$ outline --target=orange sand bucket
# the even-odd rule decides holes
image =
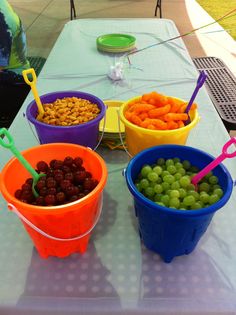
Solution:
[[[31,238],[41,257],[46,258],[49,256],[65,257],[75,252],[84,253],[87,248],[91,232],[99,218],[102,206],[102,194],[107,178],[107,169],[104,160],[96,153],[90,149],[82,146],[65,143],[51,143],[33,147],[22,152],[23,155],[32,166],[36,168],[36,165],[39,160],[43,160],[48,163],[54,159],[63,159],[67,156],[75,157],[80,156],[84,161],[83,165],[87,171],[91,173],[94,178],[98,180],[98,185],[87,195],[79,200],[66,204],[58,206],[50,206],[46,207],[33,205],[22,202],[14,197],[15,191],[20,188],[26,179],[30,177],[27,171],[16,158],[11,159],[4,167],[0,176],[0,190],[8,203],[9,209],[16,213],[20,218]]]
[[[122,103],[124,104],[120,107],[119,114],[121,120],[125,126],[125,135],[127,147],[129,153],[132,157],[143,150],[157,145],[168,144],[172,144],[185,145],[189,134],[191,130],[195,127],[198,122],[200,118],[196,109],[190,114],[191,122],[184,127],[178,129],[168,130],[152,130],[143,128],[136,125],[127,120],[124,115],[129,103],[134,102],[141,100],[141,96],[139,96]]]

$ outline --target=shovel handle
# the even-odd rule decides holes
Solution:
[[[19,161],[29,172],[33,177],[36,180],[38,180],[39,176],[40,176],[28,162],[23,156],[17,149],[15,146],[14,141],[11,135],[6,128],[1,128],[0,131],[0,145],[7,149],[9,149]],[[8,143],[1,138],[1,135],[3,135],[7,138],[8,142]]]
[[[23,77],[26,83],[30,86],[32,91],[38,108],[38,111],[41,117],[44,113],[44,109],[41,102],[36,86],[37,77],[34,69],[33,68],[29,68],[31,69],[23,70],[22,73]],[[29,79],[29,74],[33,75],[32,76],[32,80]]]
[[[14,142],[12,137],[11,135],[6,128],[1,128],[0,131],[0,145],[5,148],[10,149],[14,146]],[[6,137],[8,141],[8,144],[7,142],[3,140],[2,135]]]

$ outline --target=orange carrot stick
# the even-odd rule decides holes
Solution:
[[[153,109],[148,112],[148,116],[151,118],[158,118],[156,117],[161,116],[166,114],[170,111],[171,105],[168,104],[164,106],[159,108]]]
[[[154,119],[146,118],[140,125],[141,127],[146,128],[147,128],[148,124],[149,126],[150,124],[155,126],[157,128],[155,129],[159,129],[163,130],[167,129],[167,124],[163,121],[158,119]]]
[[[165,121],[171,121],[171,120],[175,121],[180,120],[184,120],[184,121],[188,119],[188,115],[184,113],[183,114],[179,113],[169,113],[165,115],[164,118]]]
[[[171,120],[167,122],[167,126],[169,130],[176,129],[178,128],[178,123],[177,123],[174,121]]]
[[[135,124],[136,125],[140,126],[142,122],[142,121],[139,117],[139,116],[132,114],[131,118],[131,122]]]
[[[128,111],[127,110],[124,114],[125,118],[130,121],[131,119],[132,113]]]
[[[134,104],[130,109],[129,107],[129,111],[134,112],[136,113],[134,114],[137,114],[144,111],[144,112],[147,111],[148,111],[155,108],[156,107],[150,104],[144,104],[136,103],[138,104]]]
[[[156,128],[153,124],[149,124],[147,127],[147,129],[154,130],[156,130]]]
[[[139,118],[142,120],[146,119],[147,117],[148,119],[148,113],[146,112],[142,112],[144,113],[139,114]]]

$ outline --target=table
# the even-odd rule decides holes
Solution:
[[[99,148],[99,152],[106,161],[109,172],[109,178],[104,194],[104,203],[102,216],[93,233],[88,250],[84,255],[74,254],[70,258],[62,259],[52,257],[46,260],[39,257],[22,225],[16,216],[8,211],[5,201],[0,197],[0,314],[31,314],[86,314],[90,315],[119,314],[176,314],[236,314],[236,253],[235,212],[236,196],[235,191],[226,206],[215,214],[210,226],[193,253],[187,256],[176,257],[170,264],[164,263],[158,255],[145,249],[139,238],[132,200],[122,175],[122,170],[127,164],[129,159],[125,151],[110,151],[104,148]],[[40,74],[37,86],[40,94],[58,90],[79,90],[92,93],[103,99],[126,99],[153,90],[185,99],[189,99],[194,88],[198,73],[181,39],[177,40],[145,50],[130,57],[132,67],[126,67],[124,80],[115,82],[106,77],[110,66],[122,57],[97,52],[95,43],[96,37],[107,32],[126,33],[133,34],[137,39],[137,45],[139,49],[148,45],[179,35],[173,21],[162,19],[86,19],[72,21],[66,24],[49,56],[43,69]],[[216,156],[220,154],[222,145],[228,140],[228,135],[204,87],[197,97],[201,121],[192,131],[186,144],[202,149]],[[18,148],[22,150],[38,144],[24,115],[26,107],[33,97],[30,92],[10,129]],[[0,148],[0,165],[1,169],[12,155]],[[228,160],[224,163],[235,179],[236,173],[236,160]]]

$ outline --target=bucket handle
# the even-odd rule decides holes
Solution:
[[[88,231],[87,231],[81,235],[77,236],[73,238],[66,238],[68,239],[58,238],[48,234],[36,226],[23,215],[22,215],[14,205],[10,203],[8,203],[8,209],[13,212],[23,221],[29,226],[36,231],[42,235],[52,240],[59,241],[64,241],[62,242],[71,241],[75,241],[80,239],[87,235],[93,230],[97,223],[101,215],[103,202],[101,199],[101,202],[98,213],[92,226],[93,227],[90,227]]]
[[[125,151],[130,158],[134,157],[130,154],[125,145],[121,134],[120,118],[119,111],[119,109],[117,109],[117,116],[118,122],[119,136],[121,143]]]
[[[93,150],[96,151],[99,146],[101,143],[104,135],[106,122],[106,113],[105,111],[103,126],[102,133],[100,138],[96,146]],[[38,143],[40,144],[40,140],[39,139],[36,135],[33,129],[31,124],[27,118],[27,121],[31,130],[31,131],[35,138]],[[24,112],[23,114],[24,118],[26,116]],[[106,110],[107,112],[107,108],[106,106]]]
[[[106,109],[104,117],[103,126],[102,133],[100,138],[96,146],[93,150],[94,151],[96,151],[99,146],[101,143],[104,135],[106,122],[106,118],[108,106],[106,106]]]

